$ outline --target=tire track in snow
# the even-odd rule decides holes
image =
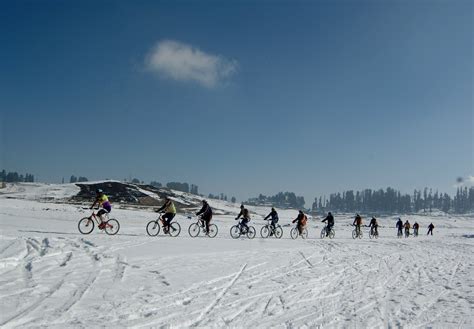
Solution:
[[[244,264],[240,270],[229,283],[221,292],[206,308],[198,317],[198,318],[188,326],[192,327],[197,327],[203,320],[214,308],[221,300],[229,289],[232,287],[242,274],[247,266],[247,262],[246,264]]]
[[[64,283],[64,280],[62,280],[51,288],[49,291],[42,295],[39,299],[28,306],[19,312],[12,316],[0,322],[0,326],[8,325],[9,326],[15,326],[15,322],[16,324],[20,319],[19,318],[24,316],[30,313],[40,306],[41,305],[52,295],[61,288]],[[20,323],[17,324],[20,325]]]

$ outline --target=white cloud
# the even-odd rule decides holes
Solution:
[[[227,59],[219,55],[208,54],[190,45],[175,41],[169,40],[165,40],[159,42],[150,52],[145,60],[147,69],[158,74],[160,76],[168,77],[180,81],[193,81],[210,88],[215,86],[236,72],[238,66],[237,61],[233,60]]]

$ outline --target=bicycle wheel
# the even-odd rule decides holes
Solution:
[[[94,222],[91,218],[87,217],[83,217],[78,223],[78,229],[81,234],[89,234],[93,231],[94,227]]]
[[[172,222],[168,231],[169,235],[173,237],[177,237],[180,234],[181,230],[180,224],[177,222]]]
[[[274,231],[274,235],[277,239],[281,239],[283,234],[283,228],[282,230],[281,226],[277,226]]]
[[[355,239],[357,238],[357,231],[354,229],[352,232],[352,238]]]
[[[196,223],[194,223],[190,225],[188,229],[188,232],[191,237],[195,237],[199,235],[200,231],[200,228],[198,224]]]
[[[120,225],[118,221],[115,219],[109,219],[105,224],[105,232],[109,235],[113,235],[117,234],[120,229]]]
[[[335,232],[332,228],[329,233],[329,238],[332,239],[335,237]]]
[[[241,233],[240,227],[237,225],[233,225],[235,226],[232,226],[230,230],[230,234],[232,238],[236,239],[240,237]]]
[[[246,234],[249,239],[253,239],[255,237],[256,233],[256,231],[254,227],[253,226],[249,226],[247,233],[248,234]]]
[[[361,239],[362,239],[363,235],[363,232],[360,230],[358,234],[358,238]]]
[[[295,227],[291,229],[290,234],[290,235],[292,239],[296,239],[298,237],[299,233],[297,228]]]
[[[305,228],[304,228],[301,234],[301,236],[304,240],[305,239],[308,237],[308,230]]]
[[[210,224],[209,226],[209,230],[208,235],[210,238],[214,238],[217,234],[218,233],[218,229],[217,225],[214,224]]]
[[[324,239],[326,236],[326,230],[324,227],[321,231],[320,236],[321,239]]]
[[[158,220],[153,220],[149,222],[146,227],[146,230],[149,236],[156,236],[159,234],[160,230],[160,226]]]
[[[374,238],[374,233],[371,229],[369,232],[369,238],[372,239]]]
[[[262,238],[268,238],[270,233],[270,227],[269,229],[268,225],[264,225],[261,229],[260,234]]]

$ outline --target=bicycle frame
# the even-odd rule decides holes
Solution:
[[[98,217],[100,217],[94,212],[88,217],[92,220],[93,218],[94,220],[98,226],[101,222],[100,221]],[[101,221],[105,223],[109,218],[108,219],[108,214],[106,213],[103,215],[101,215],[106,217]]]

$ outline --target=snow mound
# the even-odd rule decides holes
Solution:
[[[9,198],[42,201],[62,201],[67,200],[76,195],[80,190],[80,188],[74,184],[53,184],[31,183],[7,183],[5,188],[0,189],[0,196],[7,198]]]

